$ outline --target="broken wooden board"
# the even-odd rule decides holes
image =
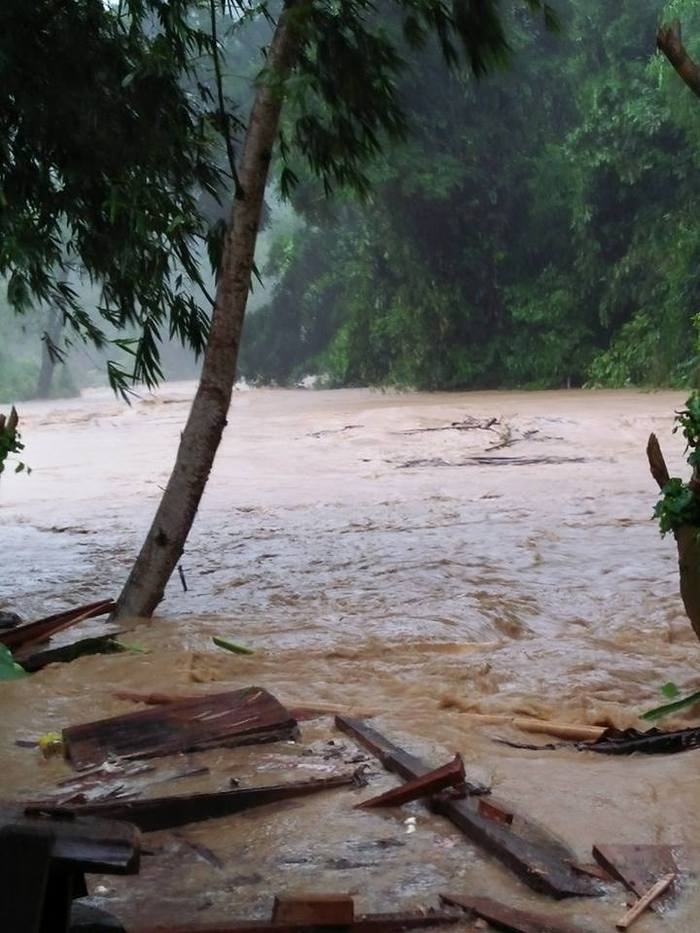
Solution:
[[[399,806],[410,801],[434,795],[448,788],[463,785],[465,781],[465,772],[463,760],[459,754],[452,761],[441,767],[406,782],[401,787],[395,788],[356,805],[357,809],[367,809],[383,807]]]
[[[676,877],[675,873],[670,873],[659,878],[642,897],[637,900],[615,924],[617,930],[626,930],[670,887]]]
[[[611,876],[619,881],[640,898],[661,877],[678,871],[672,847],[663,845],[629,844],[615,845],[595,844],[592,851],[596,862],[606,870]],[[668,902],[674,893],[675,883],[654,903],[652,910]]]
[[[84,872],[114,874],[136,874],[139,868],[141,838],[138,829],[128,824],[101,819],[56,819],[49,816],[27,815],[15,807],[1,807],[0,812],[0,833],[9,827],[15,831],[19,830],[36,835],[50,835],[53,840],[52,859],[60,864],[64,863]]]
[[[478,813],[478,804],[474,799],[454,800],[443,794],[431,799],[431,805],[434,810],[447,818],[471,840],[482,847],[512,871],[533,889],[557,898],[597,895],[600,891],[591,879],[575,874],[569,863],[574,857],[555,839],[548,840],[546,832],[538,827],[537,838],[526,838],[515,831],[516,826],[503,825]],[[407,779],[423,776],[431,770],[422,760],[403,751],[365,723],[345,717],[336,717],[336,726],[377,756],[385,767]]]
[[[279,895],[275,897],[272,915],[272,922],[277,923],[284,923],[294,925],[314,925],[343,926],[354,923],[354,902],[352,896],[347,894],[329,894],[327,895]]]
[[[69,610],[26,624],[10,630],[0,632],[0,643],[12,651],[46,641],[53,635],[82,621],[111,612],[115,605],[112,600],[106,599]]]
[[[127,821],[145,832],[174,828],[186,824],[222,817],[279,801],[313,794],[338,787],[357,786],[357,775],[353,773],[333,777],[260,787],[214,792],[130,800],[108,800],[84,804],[67,804],[53,805],[49,800],[28,805],[26,813],[47,813],[57,816],[69,817],[78,816],[99,816],[106,819]]]
[[[263,688],[250,687],[245,689],[178,701],[123,715],[65,728],[62,735],[66,756],[76,769],[81,770],[101,763],[110,757],[127,758],[148,758],[224,746],[231,747],[247,744],[294,739],[297,731],[297,722],[282,704]]]
[[[581,928],[560,920],[553,920],[543,915],[517,909],[487,897],[475,897],[450,894],[440,894],[441,899],[446,903],[460,908],[488,922],[490,926],[508,933],[585,933]]]

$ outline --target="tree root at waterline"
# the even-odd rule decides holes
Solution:
[[[700,640],[700,527],[692,524],[683,524],[672,529],[677,545],[681,595],[686,613],[697,636]],[[647,455],[652,475],[663,492],[671,480],[657,437],[652,432],[647,445]],[[693,477],[687,485],[694,496],[698,496],[698,481],[694,471]]]

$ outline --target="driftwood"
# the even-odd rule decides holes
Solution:
[[[588,462],[586,457],[541,456],[535,457],[517,457],[489,456],[482,455],[469,457],[458,461],[450,461],[440,458],[416,459],[407,461],[397,465],[401,469],[419,467],[450,467],[483,466],[515,466],[538,465],[558,465],[570,463],[581,463]]]
[[[107,819],[127,821],[145,832],[174,828],[187,824],[225,816],[283,800],[314,794],[328,789],[358,785],[358,774],[354,773],[326,778],[275,785],[206,793],[200,793],[132,800],[108,800],[91,803],[64,804],[56,806],[49,801],[39,802],[27,806],[26,812],[43,813],[64,817],[87,816],[99,816]]]
[[[670,887],[675,877],[675,873],[669,873],[661,878],[653,885],[649,889],[623,916],[620,920],[616,922],[616,929],[621,930],[626,930],[645,911],[649,908],[654,901]]]
[[[553,920],[543,915],[517,909],[486,897],[476,897],[451,894],[440,894],[441,899],[447,904],[458,907],[488,922],[490,926],[512,933],[583,933],[581,928],[560,920]]]
[[[117,642],[114,634],[110,634],[82,639],[69,644],[33,652],[29,646],[23,650],[14,653],[14,658],[29,673],[35,672],[52,663],[69,663],[81,657],[91,655],[121,653],[128,650]]]
[[[53,635],[82,621],[111,612],[114,607],[112,600],[106,599],[69,610],[20,626],[9,631],[0,631],[0,643],[14,652],[20,649],[46,641]]]
[[[610,875],[640,898],[660,876],[674,874],[678,871],[672,847],[663,845],[633,844],[610,845],[597,843],[593,847],[593,855],[597,863]]]
[[[251,687],[241,690],[178,701],[124,715],[63,729],[63,740],[66,756],[78,771],[102,763],[111,756],[125,758],[149,758],[222,746],[229,747],[273,741],[294,739],[297,729],[296,721],[285,707],[263,688]]]
[[[421,798],[432,796],[450,787],[457,787],[465,783],[465,772],[463,760],[459,754],[452,761],[441,767],[406,782],[400,787],[392,789],[382,794],[356,805],[357,809],[366,809],[396,806]]]
[[[538,719],[529,717],[498,714],[488,714],[466,713],[460,717],[460,722],[466,721],[475,725],[509,725],[522,731],[535,734],[545,734],[569,740],[594,740],[601,737],[606,732],[606,727],[584,724],[573,724],[556,721]]]
[[[691,727],[683,729],[665,732],[657,729],[652,729],[642,732],[634,729],[618,730],[611,728],[607,729],[601,738],[591,743],[577,743],[577,748],[605,754],[627,755],[636,753],[653,754],[663,754],[676,753],[700,748],[700,727]]]
[[[473,799],[455,800],[442,794],[431,799],[431,808],[448,819],[470,839],[480,845],[512,871],[533,889],[558,898],[573,896],[588,896],[600,893],[590,879],[576,875],[567,860],[573,860],[573,856],[555,839],[548,839],[545,831],[537,828],[528,839],[516,832],[516,826],[505,826],[478,813],[478,802]],[[393,744],[378,732],[362,722],[345,717],[336,717],[336,726],[360,743],[379,759],[385,768],[408,780],[425,775],[432,770],[420,759],[407,753]],[[529,823],[527,829],[533,829]]]

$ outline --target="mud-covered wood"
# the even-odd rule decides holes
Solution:
[[[63,741],[67,759],[78,769],[87,768],[102,762],[111,756],[126,758],[149,758],[222,746],[230,747],[261,742],[292,739],[296,735],[297,723],[286,708],[263,688],[251,687],[240,690],[178,701],[124,715],[70,727],[63,730]]]
[[[546,831],[538,829],[535,838],[526,838],[516,833],[515,826],[503,825],[479,814],[477,800],[468,798],[460,800],[451,799],[443,794],[431,799],[431,807],[458,827],[469,839],[482,847],[512,871],[531,888],[557,898],[594,895],[600,893],[592,880],[576,874],[570,866],[573,856],[554,837],[548,843]],[[336,717],[336,725],[379,758],[385,767],[407,779],[423,776],[431,770],[423,761],[399,748],[366,723],[346,717]]]
[[[52,806],[50,802],[34,804],[32,809],[58,816],[99,816],[106,819],[127,821],[145,832],[174,828],[187,824],[225,816],[287,799],[306,796],[338,787],[356,786],[356,774],[347,774],[327,778],[226,791],[129,800],[112,800],[86,804]]]
[[[593,855],[596,861],[610,875],[619,881],[640,898],[661,877],[678,871],[672,847],[664,845],[640,844],[606,844],[598,843],[593,846]],[[674,887],[672,886],[657,900],[655,906],[664,903],[674,895]]]
[[[554,920],[541,914],[520,910],[486,897],[475,897],[453,894],[441,894],[441,899],[446,903],[460,908],[488,922],[491,927],[511,933],[584,933],[583,929],[561,920]]]
[[[465,778],[464,762],[459,754],[452,761],[423,775],[408,781],[401,786],[388,791],[356,805],[357,809],[366,809],[396,806],[421,798],[432,796],[450,787],[457,787],[464,784]]]
[[[88,619],[109,613],[114,607],[113,601],[108,599],[92,603],[73,609],[61,612],[7,631],[0,632],[0,643],[14,652],[22,648],[40,643],[49,639],[52,635]]]

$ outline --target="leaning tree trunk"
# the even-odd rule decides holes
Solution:
[[[198,388],[180,442],[174,467],[145,541],[117,602],[114,617],[151,616],[161,599],[166,585],[180,557],[200,503],[227,419],[236,373],[238,350],[250,285],[257,236],[272,150],[278,129],[282,103],[283,82],[291,70],[298,43],[297,24],[293,21],[295,0],[287,0],[268,51],[266,73],[257,90],[249,121],[238,177],[239,187],[232,209],[231,221],[225,239],[209,335]]]
[[[692,525],[683,525],[673,531],[677,546],[681,595],[686,613],[697,636],[700,640],[700,528]],[[656,436],[653,432],[648,439],[647,452],[651,473],[662,490],[670,478],[666,464]],[[696,496],[700,494],[700,477],[696,468],[688,485]]]

